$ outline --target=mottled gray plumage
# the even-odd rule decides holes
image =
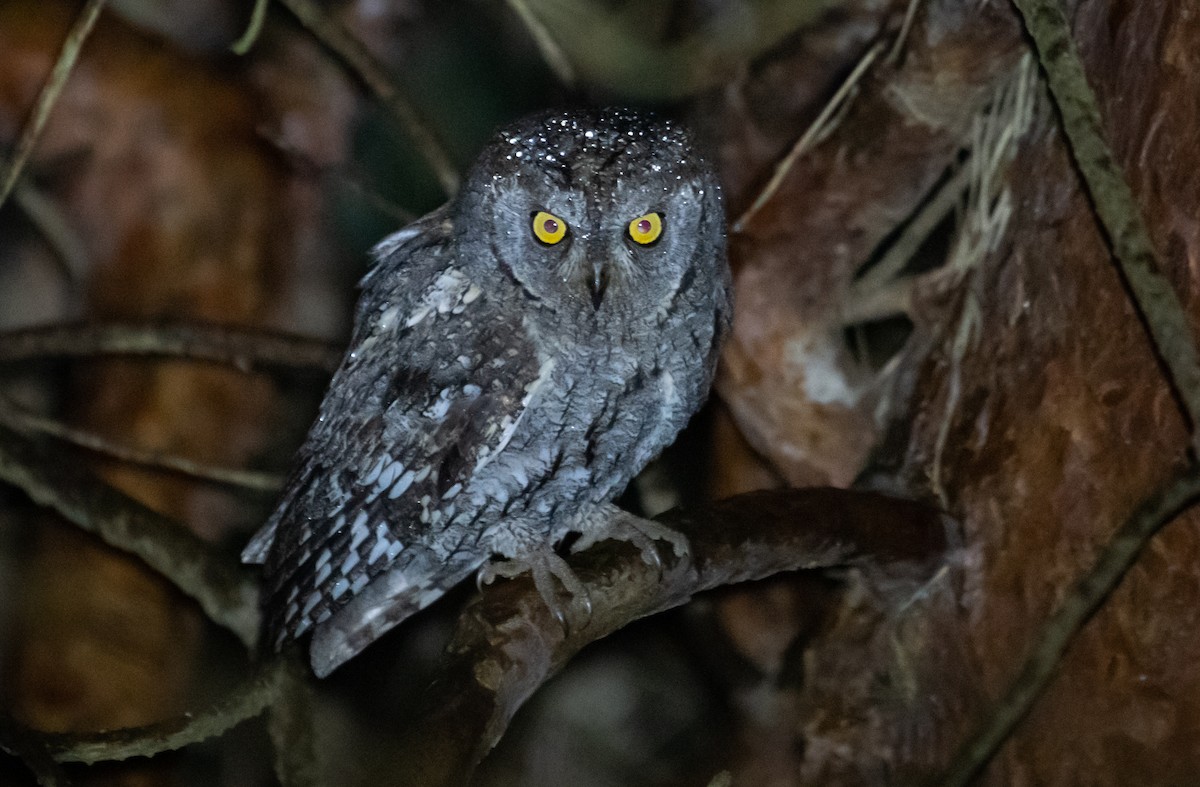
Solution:
[[[244,551],[244,560],[265,564],[265,630],[276,646],[312,630],[311,660],[318,675],[327,673],[496,556],[525,561],[547,553],[569,530],[583,530],[590,541],[600,539],[605,507],[676,435],[706,397],[730,313],[723,213],[717,179],[677,125],[625,110],[539,114],[504,130],[485,148],[457,199],[378,244],[375,267],[364,277],[350,349],[330,386],[276,511]],[[534,236],[531,217],[544,210],[568,226],[562,241],[550,246]],[[662,235],[646,246],[633,241],[629,222],[652,211],[661,215]]]

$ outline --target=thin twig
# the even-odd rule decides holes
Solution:
[[[346,169],[332,169],[326,176],[330,182],[342,187],[362,201],[365,207],[394,222],[396,226],[404,226],[412,223],[420,217],[414,212],[386,197],[363,178],[354,176]]]
[[[508,0],[508,4],[515,11],[529,31],[546,63],[564,85],[571,86],[575,84],[577,78],[571,62],[548,29],[534,13],[525,0]]]
[[[85,278],[88,267],[88,251],[83,239],[67,219],[58,205],[44,194],[30,181],[26,179],[18,181],[11,195],[14,202],[41,234],[61,264],[68,286],[72,288]]]
[[[209,324],[194,323],[183,325],[89,324],[59,325],[25,329],[0,334],[0,364],[41,360],[51,357],[87,357],[101,355],[166,357],[210,362],[228,365],[246,373],[267,367],[317,370],[332,373],[338,365],[341,352],[328,342],[267,331]]]
[[[936,281],[944,275],[942,268],[931,271],[896,279],[884,286],[853,295],[840,304],[838,314],[841,327],[846,328],[899,316],[912,316],[914,295],[919,285],[925,282]]]
[[[260,714],[278,698],[288,668],[282,659],[270,659],[259,663],[251,674],[214,705],[204,710],[153,724],[89,734],[42,734],[57,762],[97,763],[123,760],[135,757],[150,757],[219,736],[239,724]]]
[[[786,155],[776,166],[771,178],[750,206],[731,226],[731,231],[737,233],[743,231],[750,220],[774,195],[800,156],[807,152],[824,130],[829,121],[840,109],[872,64],[884,49],[884,42],[876,42],[859,61],[846,79]]]
[[[230,48],[236,55],[243,56],[247,54],[260,36],[265,20],[270,0],[255,0],[255,4],[246,29],[238,40],[231,44]]]
[[[292,170],[303,177],[320,181],[325,188],[346,190],[365,203],[368,208],[393,221],[399,226],[410,224],[417,219],[418,215],[394,202],[380,193],[362,167],[349,163],[334,164],[318,162],[310,155],[279,135],[264,133],[263,138],[286,157]]]
[[[871,298],[877,291],[887,288],[911,260],[930,235],[962,200],[963,194],[967,187],[971,173],[966,166],[958,166],[950,176],[940,183],[934,195],[923,203],[916,214],[903,229],[898,237],[876,264],[852,284],[845,308],[850,309],[857,300]]]
[[[909,0],[903,20],[887,59],[889,64],[894,66],[899,62],[916,16],[916,12],[922,0]]]
[[[51,73],[39,96],[32,113],[22,132],[11,158],[6,165],[0,163],[0,206],[2,206],[22,173],[53,108],[72,70],[84,43],[108,0],[88,0],[73,24]]]
[[[458,189],[459,177],[447,151],[404,93],[398,83],[391,78],[383,64],[353,35],[340,24],[326,15],[319,5],[311,0],[280,0],[314,36],[351,68],[399,122],[436,176],[445,194],[451,197]]]
[[[154,511],[102,481],[75,462],[67,461],[41,444],[0,425],[0,479],[21,489],[35,502],[55,510],[67,520],[117,548],[132,553],[197,602],[212,621],[231,630],[249,647],[256,641],[259,621],[256,583],[253,572],[205,542],[177,522]]]
[[[1093,92],[1089,85],[1066,17],[1058,0],[1013,0],[1037,49],[1050,91],[1061,115],[1063,130],[1097,215],[1112,247],[1114,260],[1128,284],[1135,305],[1144,318],[1155,348],[1191,424],[1194,450],[1200,440],[1200,362],[1189,322],[1178,295],[1167,278],[1162,274],[1138,204],[1104,137],[1102,118]]]
[[[983,726],[957,753],[941,784],[950,787],[965,785],[987,763],[1048,685],[1066,649],[1076,634],[1126,574],[1151,538],[1186,508],[1200,498],[1200,467],[1192,464],[1181,476],[1174,478],[1139,507],[1116,532],[1093,567],[1084,574],[1034,639],[1035,645],[1018,675],[1001,698],[986,715]]]
[[[0,423],[26,434],[43,434],[127,463],[171,471],[193,478],[257,492],[277,492],[285,480],[281,474],[214,466],[166,453],[132,447],[111,441],[93,432],[70,427],[59,421],[29,411],[10,399],[0,395]]]

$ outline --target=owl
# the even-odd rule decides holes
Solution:
[[[538,114],[499,131],[483,151],[454,200],[380,242],[363,281],[348,352],[334,376],[276,509],[242,554],[244,561],[263,565],[264,635],[275,647],[311,632],[310,655],[314,673],[322,677],[474,572],[510,576],[529,569],[542,596],[554,605],[558,581],[572,594],[581,587],[554,548],[571,532],[587,544],[611,537],[646,543],[664,537],[680,550],[687,542],[671,531],[649,532],[610,504],[640,470],[669,444],[706,398],[732,313],[721,193],[715,174],[675,123],[623,108]]]

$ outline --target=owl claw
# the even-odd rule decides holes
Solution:
[[[480,568],[476,576],[477,587],[482,591],[483,586],[494,582],[496,578],[514,578],[526,572],[530,573],[537,591],[566,634],[571,632],[571,621],[574,616],[568,614],[568,607],[578,603],[582,606],[582,627],[590,621],[592,613],[592,605],[587,589],[570,568],[564,559],[550,549],[545,549],[527,555],[489,562]],[[562,604],[554,582],[556,578],[568,594],[571,600],[566,607]]]
[[[684,557],[690,552],[687,538],[681,533],[657,522],[639,518],[613,507],[611,511],[605,513],[603,522],[599,523],[599,516],[581,524],[581,536],[571,547],[570,552],[574,554],[585,551],[601,541],[611,539],[629,542],[638,549],[643,562],[655,568],[661,580],[665,570],[660,552],[655,542],[666,542],[670,544],[675,557]]]
[[[641,548],[641,555],[642,560],[656,569],[659,581],[663,578],[664,572],[664,568],[662,560],[658,550],[653,544],[649,544]]]

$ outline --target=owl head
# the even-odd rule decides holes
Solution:
[[[527,298],[552,311],[581,315],[654,314],[697,281],[712,281],[711,271],[724,264],[724,221],[719,184],[711,167],[694,151],[682,127],[626,108],[545,113],[500,130],[477,160],[454,208],[465,264],[495,266],[495,272],[515,283]]]

